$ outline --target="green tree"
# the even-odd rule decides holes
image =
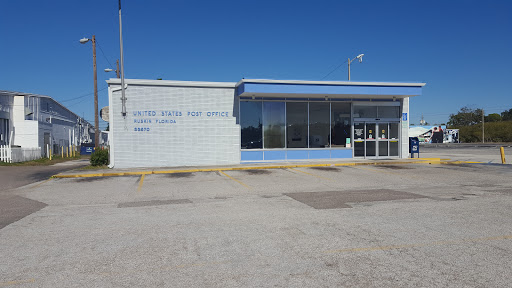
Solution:
[[[478,108],[479,109],[474,109],[467,107],[462,107],[457,114],[450,114],[448,123],[447,123],[449,127],[454,127],[469,126],[481,123],[482,119],[482,109]]]
[[[486,116],[485,117],[485,122],[497,122],[502,121],[502,118],[500,114],[496,113],[491,113],[493,114],[490,114]]]
[[[508,121],[512,120],[512,108],[507,111],[502,112],[501,115],[503,121]]]

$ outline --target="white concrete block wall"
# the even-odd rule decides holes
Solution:
[[[409,98],[404,98],[402,101],[402,108],[401,129],[401,158],[409,158],[410,154],[409,153],[409,135],[408,137],[409,125],[410,118],[409,111]],[[403,113],[407,113],[407,119],[405,122],[403,118]]]
[[[164,167],[210,165],[224,165],[240,163],[240,128],[233,113],[234,101],[234,88],[155,86],[129,85],[125,91],[127,100],[126,105],[127,115],[125,119],[121,115],[121,91],[111,92],[113,88],[120,88],[119,85],[111,85],[109,94],[111,132],[110,136],[111,150],[111,165],[117,168],[138,167]],[[228,117],[216,116],[208,116],[207,112],[228,112]],[[181,112],[181,116],[161,116],[167,111]],[[151,116],[136,116],[138,111],[151,111]],[[190,116],[188,112],[201,112],[201,116]],[[177,123],[158,123],[158,121],[172,120]],[[140,128],[149,128],[149,131],[134,131]],[[149,123],[135,123],[135,120],[147,121]]]

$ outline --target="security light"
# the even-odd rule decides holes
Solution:
[[[360,54],[355,58],[359,59],[359,62],[362,63],[362,58],[364,55],[365,54]]]
[[[80,43],[83,44],[87,43],[90,39],[86,38],[82,38],[81,40],[80,38]]]

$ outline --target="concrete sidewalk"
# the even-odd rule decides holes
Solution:
[[[452,161],[446,158],[410,158],[408,159],[394,159],[380,160],[358,159],[310,161],[290,162],[254,163],[221,166],[194,166],[147,168],[118,168],[108,169],[86,170],[76,170],[68,171],[52,176],[54,178],[100,177],[138,175],[163,174],[200,172],[223,171],[243,170],[266,169],[281,169],[288,168],[342,166],[373,165],[388,165],[421,164],[478,163],[469,161]]]

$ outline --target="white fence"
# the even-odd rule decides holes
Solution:
[[[10,163],[27,161],[39,159],[41,158],[41,147],[35,148],[31,148],[11,147],[3,144],[0,148],[0,162],[6,162]]]

